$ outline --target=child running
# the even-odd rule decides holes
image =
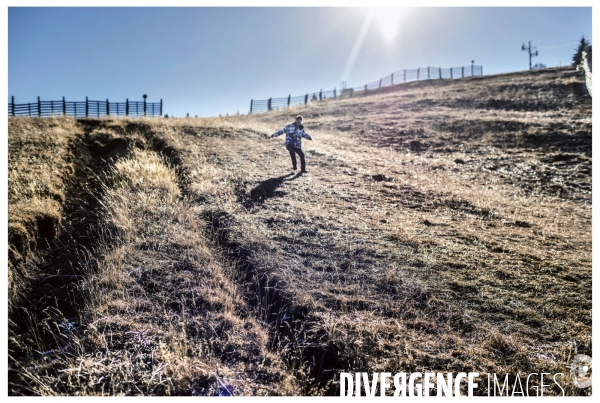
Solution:
[[[301,139],[304,138],[308,140],[312,140],[311,136],[304,132],[304,128],[302,123],[303,119],[299,114],[296,118],[295,122],[286,126],[282,129],[274,133],[271,137],[276,137],[286,132],[286,147],[290,154],[293,166],[293,170],[297,169],[296,153],[299,155],[301,164],[301,173],[307,173],[304,154],[301,147]]]

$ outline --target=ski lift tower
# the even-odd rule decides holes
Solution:
[[[529,54],[529,68],[531,71],[532,67],[532,57],[537,56],[538,56],[538,52],[537,50],[533,51],[536,47],[532,47],[531,45],[531,41],[528,42],[529,46],[527,47],[526,48],[523,42],[522,47],[522,51],[523,51],[527,50]]]

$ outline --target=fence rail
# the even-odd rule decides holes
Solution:
[[[357,95],[365,95],[370,91],[375,91],[385,87],[393,86],[409,82],[427,80],[446,79],[450,80],[483,75],[483,66],[470,65],[469,66],[445,68],[437,67],[429,67],[410,70],[400,70],[378,80],[361,86],[343,89],[341,92],[336,89],[325,91],[314,92],[299,96],[291,96],[279,98],[271,98],[267,100],[251,100],[250,109],[250,113],[270,111],[277,110],[299,105],[305,105],[309,102],[320,101],[328,99],[336,100],[342,98],[348,98]]]
[[[52,101],[41,101],[39,96],[36,103],[15,104],[13,96],[8,104],[8,112],[9,116],[31,116],[40,117],[53,116],[90,117],[121,116],[143,116],[158,117],[162,116],[163,106],[162,98],[160,102],[150,103],[144,101],[129,101],[128,99],[124,102],[110,102],[108,99],[104,101],[90,100],[86,97],[86,101],[66,101],[64,96],[62,100]]]

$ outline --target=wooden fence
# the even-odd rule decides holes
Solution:
[[[13,96],[8,104],[8,112],[9,116],[31,116],[35,117],[54,116],[89,117],[122,116],[143,116],[158,117],[162,116],[163,105],[162,98],[160,102],[152,103],[147,103],[146,100],[142,101],[129,101],[128,99],[124,102],[110,102],[109,100],[101,101],[90,100],[86,97],[86,101],[66,101],[64,96],[62,100],[52,101],[41,101],[39,96],[36,103],[15,104]]]
[[[378,80],[358,87],[344,89],[341,92],[336,89],[311,93],[299,96],[291,96],[279,98],[271,98],[267,100],[251,100],[250,109],[250,113],[277,110],[299,105],[305,105],[309,102],[331,99],[336,100],[342,98],[348,98],[357,95],[365,95],[370,91],[372,91],[387,87],[414,81],[441,79],[458,79],[468,77],[483,75],[483,66],[470,65],[461,67],[448,68],[434,67],[420,68],[412,70],[400,70]]]

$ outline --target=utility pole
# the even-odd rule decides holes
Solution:
[[[529,46],[527,47],[526,48],[523,42],[522,47],[522,51],[523,51],[527,50],[529,54],[529,67],[530,71],[532,69],[532,65],[531,61],[532,57],[537,56],[538,56],[538,52],[536,49],[534,53],[533,51],[536,47],[534,46],[533,48],[531,45],[531,41],[529,41]]]

